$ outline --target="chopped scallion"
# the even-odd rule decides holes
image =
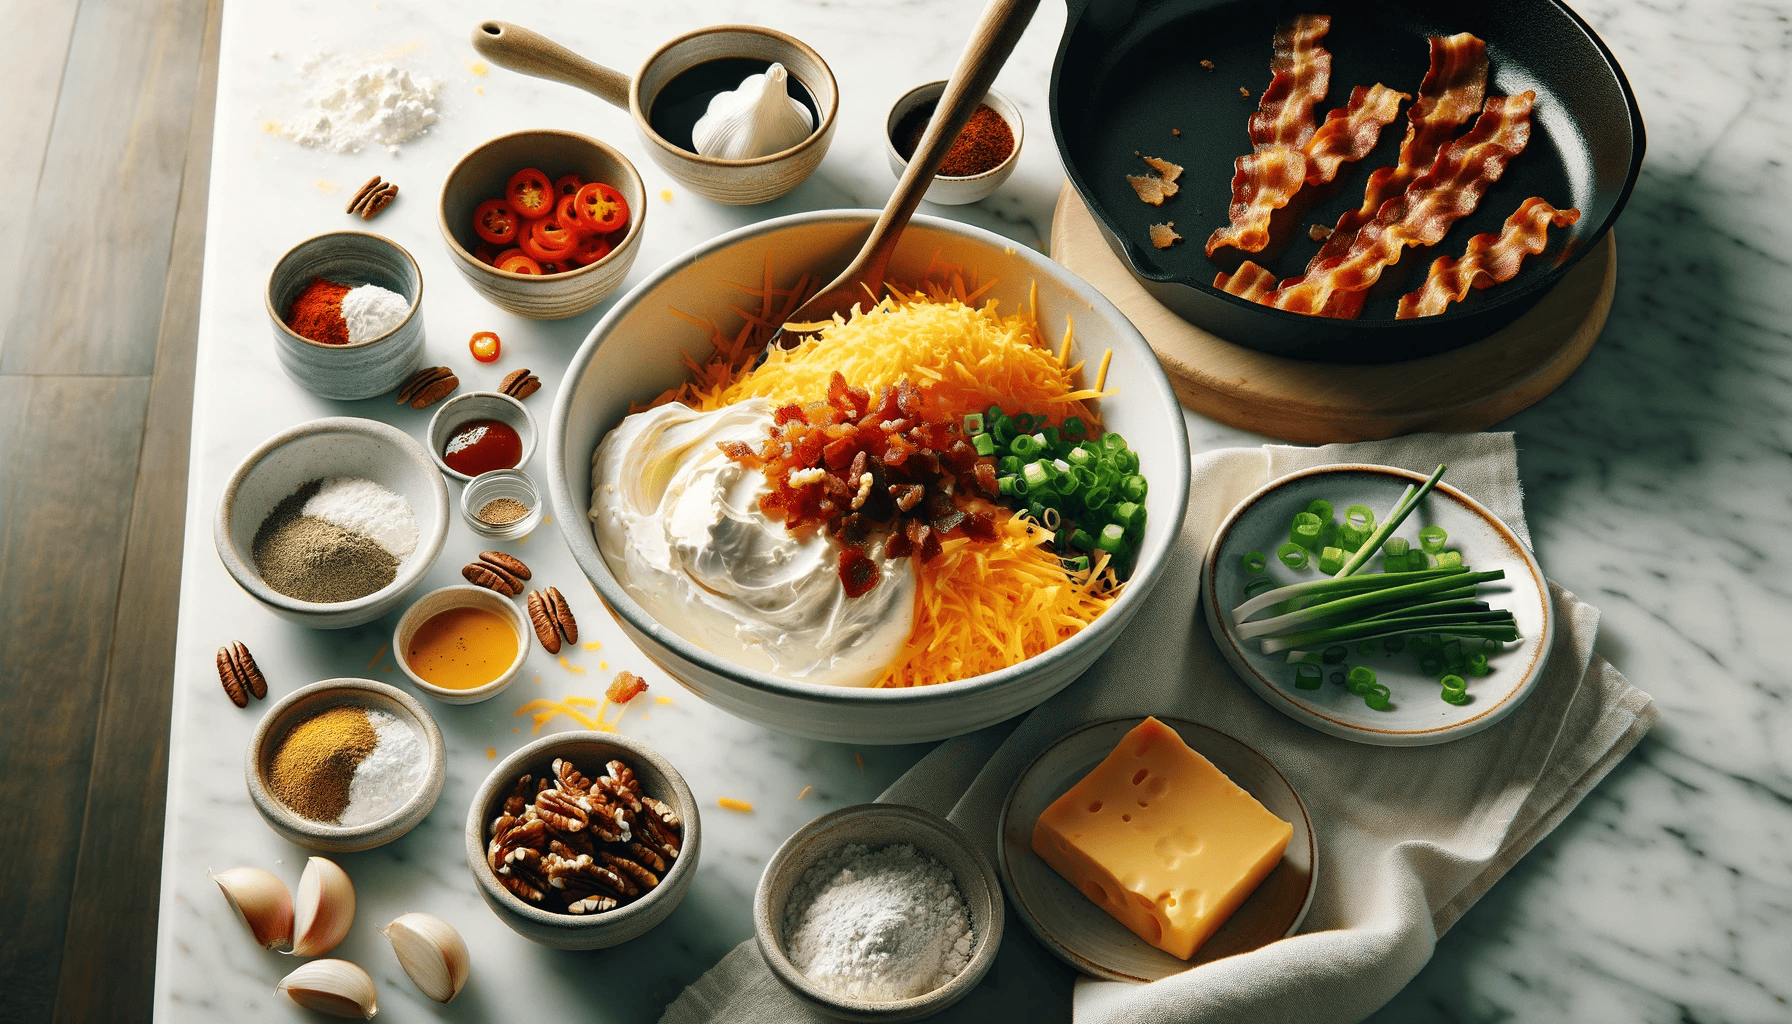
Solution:
[[[1291,542],[1281,544],[1277,551],[1277,556],[1282,563],[1289,568],[1297,571],[1306,569],[1309,563],[1309,555],[1306,549]]]

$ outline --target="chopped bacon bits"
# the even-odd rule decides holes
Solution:
[[[1154,247],[1158,249],[1165,249],[1182,240],[1181,236],[1173,230],[1173,221],[1160,224],[1153,224],[1149,226],[1150,239]]]
[[[1239,92],[1242,98],[1249,99],[1252,94],[1248,88],[1241,86],[1239,88]]]
[[[1307,230],[1307,234],[1310,240],[1317,241],[1323,241],[1331,236],[1332,230],[1331,228],[1322,224],[1310,224]]]
[[[838,574],[845,592],[849,598],[857,598],[873,589],[881,578],[881,573],[875,561],[869,558],[862,546],[855,544],[842,544],[840,553]]]
[[[1199,62],[1200,66],[1210,72],[1215,71],[1215,65],[1210,59],[1201,59]]]
[[[625,704],[648,688],[647,683],[643,678],[628,671],[620,671],[606,691],[606,696],[612,703]]]
[[[1159,158],[1146,156],[1141,159],[1157,173],[1142,175],[1126,175],[1127,180],[1142,201],[1152,206],[1161,206],[1164,200],[1177,194],[1179,190],[1177,181],[1184,169],[1179,165]]]

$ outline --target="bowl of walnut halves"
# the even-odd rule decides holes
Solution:
[[[667,760],[640,742],[619,735],[588,731],[556,734],[528,744],[498,763],[471,801],[466,830],[467,859],[483,899],[506,925],[532,941],[561,949],[597,949],[616,945],[641,935],[667,917],[683,898],[697,869],[701,830],[695,801],[685,781]]]

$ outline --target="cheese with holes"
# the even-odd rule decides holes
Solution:
[[[1151,945],[1187,960],[1232,914],[1279,863],[1293,830],[1186,744],[1173,729],[1149,717],[1127,734],[1105,760],[1042,813],[1032,832],[1032,849],[1077,889]]]

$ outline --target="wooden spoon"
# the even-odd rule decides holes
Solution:
[[[818,328],[837,314],[847,316],[856,304],[879,299],[889,262],[901,235],[953,142],[983,99],[1037,8],[1039,0],[991,0],[977,23],[959,61],[940,98],[926,130],[888,202],[858,254],[836,278],[786,318],[792,334],[801,333],[800,326]],[[781,326],[769,344],[785,343],[786,328]]]

